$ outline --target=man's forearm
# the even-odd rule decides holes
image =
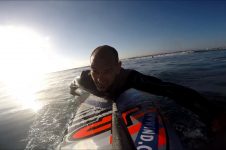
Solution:
[[[217,108],[213,106],[213,104],[198,92],[192,89],[182,86],[171,83],[163,83],[165,84],[166,96],[175,100],[175,102],[199,115],[199,116],[204,122],[209,123],[212,119],[218,112]],[[209,113],[210,109],[213,112]]]

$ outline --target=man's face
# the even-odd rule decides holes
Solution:
[[[119,74],[121,67],[121,62],[117,62],[112,58],[110,57],[100,58],[93,56],[91,58],[91,75],[94,82],[96,86],[99,91],[106,91],[111,86],[114,81],[117,74]]]

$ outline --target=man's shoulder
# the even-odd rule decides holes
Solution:
[[[91,90],[91,91],[95,88],[94,85],[94,84],[91,77],[90,70],[85,70],[83,71],[82,71],[80,76],[75,77],[75,78],[70,85],[70,92],[72,95],[76,95],[75,92],[75,91],[77,88],[81,88],[89,91]]]
[[[91,71],[89,70],[86,70],[82,71],[80,76],[80,80],[79,84],[86,87],[87,86],[91,86],[89,85],[93,83],[93,81],[91,75]]]
[[[127,78],[128,81],[133,82],[135,82],[133,83],[143,80],[141,81],[154,82],[161,82],[161,80],[153,76],[142,73],[136,70],[130,69],[124,69],[123,71],[124,73],[122,74],[126,74]]]
[[[80,87],[89,83],[86,82],[88,82],[92,79],[91,78],[90,70],[85,70],[81,72],[80,76],[76,76],[74,80],[72,81],[71,86],[74,87],[72,86],[76,87]]]
[[[121,83],[116,82],[119,84],[130,82],[131,82],[131,78],[133,78],[135,76],[140,76],[137,74],[141,74],[135,70],[131,69],[127,69],[121,68],[121,69],[120,73],[116,79],[116,81],[118,81]]]
[[[81,72],[80,78],[81,80],[89,78],[91,78],[91,71],[89,70],[85,70]]]
[[[126,69],[122,68],[120,73],[122,77],[123,76],[127,76],[128,77],[140,75],[141,73],[133,69]]]
[[[132,74],[135,73],[140,73],[138,71],[131,69],[129,69],[121,68],[120,74],[128,74],[128,75],[132,73]]]

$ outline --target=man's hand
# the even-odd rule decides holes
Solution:
[[[76,92],[76,91],[79,87],[79,79],[81,78],[77,77],[72,81],[72,83],[70,85],[70,94],[72,94],[74,96],[78,95]]]
[[[73,81],[70,86],[70,94],[71,94],[75,96],[76,94],[76,92],[75,92],[78,87],[78,86],[73,83],[75,81]]]

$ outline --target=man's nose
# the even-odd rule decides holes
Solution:
[[[99,73],[97,79],[97,81],[101,83],[103,80],[103,74],[101,73]]]

